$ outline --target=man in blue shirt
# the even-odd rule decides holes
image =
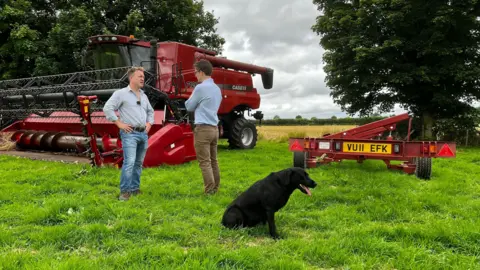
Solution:
[[[204,192],[207,194],[212,194],[217,192],[220,184],[220,175],[217,157],[217,148],[219,136],[218,123],[219,122],[217,114],[222,98],[222,94],[220,89],[215,83],[211,76],[213,68],[210,62],[206,60],[200,60],[194,64],[196,78],[200,83],[194,89],[191,96],[185,103],[186,109],[190,112],[194,112],[194,143],[196,154],[202,173],[204,184]]]
[[[148,133],[154,122],[153,109],[145,93],[141,88],[144,86],[144,69],[141,67],[133,67],[128,71],[129,81],[129,85],[119,90],[115,91],[106,103],[103,109],[107,119],[115,123],[119,127],[123,151],[123,162],[120,181],[120,193],[119,200],[125,201],[129,199],[131,194],[135,195],[141,193],[140,188],[140,177],[144,159],[148,145]],[[119,113],[120,117],[119,119],[115,113],[116,109]]]

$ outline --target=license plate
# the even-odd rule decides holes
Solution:
[[[358,153],[379,154],[391,154],[392,152],[392,145],[390,144],[374,143],[368,143],[348,142],[344,142],[343,145],[343,152]]]

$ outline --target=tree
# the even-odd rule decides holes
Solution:
[[[302,116],[300,115],[298,115],[294,118],[297,120],[301,120],[302,118]]]
[[[182,0],[139,0],[134,2],[123,0],[93,0],[89,1],[77,0],[47,1],[25,0],[5,0],[0,6],[0,79],[4,79],[78,71],[81,67],[82,53],[87,44],[87,38],[92,35],[105,34],[133,35],[140,39],[148,39],[155,38],[161,41],[171,40],[215,50],[221,53],[225,40],[216,33],[215,25],[219,22],[212,13],[205,11],[202,1]]]
[[[51,9],[45,4],[34,4],[39,1],[33,2],[26,0],[12,0],[3,2],[0,7],[0,79],[13,78],[30,74],[33,70],[35,66],[35,58],[44,48],[42,40],[51,27],[54,16]],[[36,10],[43,15],[35,14],[34,10]]]
[[[272,118],[275,120],[279,120],[281,118],[277,115],[276,115]]]
[[[386,0],[336,0],[313,0],[323,13],[312,27],[313,31],[322,36],[320,43],[326,51],[324,56],[327,85],[332,89],[331,95],[336,103],[350,114],[368,115],[374,111],[385,112],[391,111],[396,103],[421,118],[424,128],[423,137],[432,138],[432,125],[436,119],[453,118],[470,114],[473,109],[472,102],[480,98],[480,52],[480,1],[476,0],[427,1],[409,0],[404,1]]]

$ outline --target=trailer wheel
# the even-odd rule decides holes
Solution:
[[[415,162],[416,166],[415,174],[418,178],[428,180],[431,178],[432,168],[432,159],[430,158],[415,158]]]
[[[296,167],[306,169],[306,165],[307,153],[303,152],[293,152],[293,166]]]
[[[257,140],[257,135],[258,137],[256,126],[243,117],[239,117],[233,121],[229,138],[229,143],[231,148],[250,149],[254,148],[256,144]]]

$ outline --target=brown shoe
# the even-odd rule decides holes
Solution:
[[[133,196],[134,195],[140,195],[144,193],[139,189],[131,192]]]
[[[130,193],[126,192],[122,193],[121,193],[118,199],[122,201],[128,201],[130,197]]]

